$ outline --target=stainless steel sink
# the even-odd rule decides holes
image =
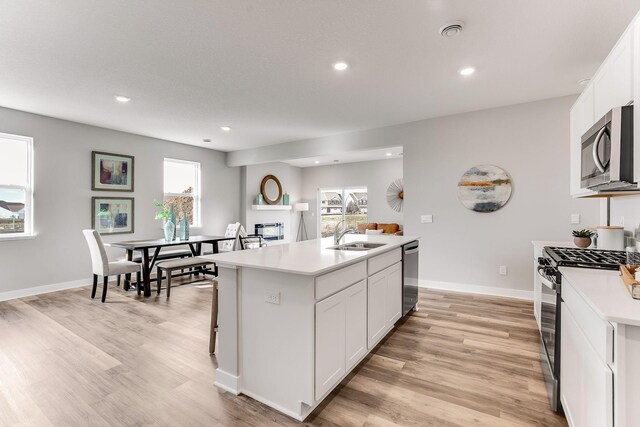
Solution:
[[[337,250],[354,251],[365,251],[387,245],[384,243],[358,242],[350,242],[352,243],[347,243],[339,245],[328,247],[327,249]]]

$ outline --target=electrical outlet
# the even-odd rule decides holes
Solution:
[[[432,223],[433,221],[433,215],[422,215],[421,218],[421,223]]]
[[[265,302],[278,305],[280,304],[280,292],[270,290],[266,290],[265,293]]]
[[[508,274],[507,271],[507,266],[503,265],[499,266],[499,274],[505,276]]]
[[[625,225],[625,220],[624,216],[621,216],[620,219],[620,226],[624,227]]]
[[[581,221],[580,214],[572,214],[571,217],[571,224],[580,224]]]

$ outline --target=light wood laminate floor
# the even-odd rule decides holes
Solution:
[[[297,425],[301,424],[249,398],[220,391],[213,386],[217,359],[207,354],[211,289],[192,284],[173,288],[170,300],[164,294],[145,299],[111,286],[106,305],[89,298],[89,287],[15,300],[0,303],[0,425],[57,426],[147,425],[170,426]],[[564,426],[566,421],[550,412],[538,359],[538,336],[530,302],[463,294],[420,290],[420,310],[408,317],[304,423],[319,426]]]

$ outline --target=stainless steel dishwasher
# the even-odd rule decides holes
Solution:
[[[403,246],[403,316],[407,315],[413,308],[417,310],[418,294],[419,252],[419,241],[413,241]]]

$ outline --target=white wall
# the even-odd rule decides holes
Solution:
[[[571,240],[571,229],[592,225],[598,220],[598,202],[594,200],[573,200],[569,194],[569,109],[576,97],[572,96],[458,115],[415,123],[410,141],[403,141],[405,165],[406,234],[422,235],[421,260],[421,278],[432,281],[475,285],[519,291],[529,291],[532,287],[532,255],[531,240]],[[495,213],[478,213],[466,209],[457,201],[456,186],[461,175],[469,168],[478,164],[493,164],[504,168],[512,177],[514,191],[507,205]],[[582,214],[581,226],[572,226],[569,219],[572,213]],[[420,224],[420,214],[434,214],[433,224]],[[508,265],[508,276],[498,276],[498,265]]]
[[[162,237],[161,223],[155,220],[154,199],[161,199],[163,192],[163,158],[168,157],[201,162],[202,175],[202,229],[193,229],[191,234],[222,234],[227,224],[239,217],[240,201],[240,168],[228,168],[225,164],[225,154],[221,152],[60,120],[4,108],[0,108],[0,132],[33,137],[35,157],[34,224],[37,236],[34,240],[0,241],[0,297],[10,291],[87,279],[91,277],[90,260],[86,243],[80,230],[91,227],[91,196],[135,197],[135,234],[105,236],[105,241],[127,240]],[[131,193],[91,191],[91,154],[93,150],[135,155],[135,192]]]
[[[640,240],[640,195],[635,196],[631,196],[615,197],[611,198],[610,209],[610,221],[611,225],[625,226],[625,234],[628,238],[626,244],[631,245]],[[595,225],[606,225],[606,202],[603,198],[602,202],[604,210],[600,223]]]
[[[350,133],[262,148],[254,153],[239,152],[228,155],[228,164],[263,162],[276,156],[307,157],[324,154],[329,150],[362,149],[403,145],[405,196],[404,222],[405,234],[422,236],[420,276],[424,284],[508,295],[531,296],[533,267],[531,240],[571,240],[571,229],[598,224],[598,200],[573,200],[569,195],[569,109],[577,97],[569,96],[559,98]],[[483,214],[466,210],[457,199],[457,183],[461,175],[472,166],[486,163],[498,165],[510,173],[513,180],[513,193],[510,202],[496,213]],[[582,225],[570,225],[571,213],[582,214]],[[420,224],[421,214],[434,214],[433,224]],[[508,276],[498,276],[498,265],[508,265]],[[305,192],[305,199],[311,197]]]
[[[284,163],[274,162],[242,167],[242,183],[243,187],[242,204],[242,216],[239,221],[246,227],[249,234],[254,233],[255,224],[262,223],[282,222],[284,226],[285,242],[295,241],[298,223],[299,213],[292,211],[255,211],[251,209],[256,197],[260,192],[260,185],[264,177],[268,175],[275,175],[281,183],[283,191],[290,195],[289,204],[293,205],[301,199],[301,169]]]
[[[305,222],[310,238],[315,238],[317,234],[318,218],[318,209],[317,200],[319,188],[353,186],[366,186],[368,190],[368,222],[395,223],[403,224],[403,214],[396,212],[390,208],[386,201],[386,191],[390,183],[394,180],[403,177],[403,159],[386,159],[384,160],[312,167],[302,169],[302,197],[305,202],[309,202],[310,211]]]

